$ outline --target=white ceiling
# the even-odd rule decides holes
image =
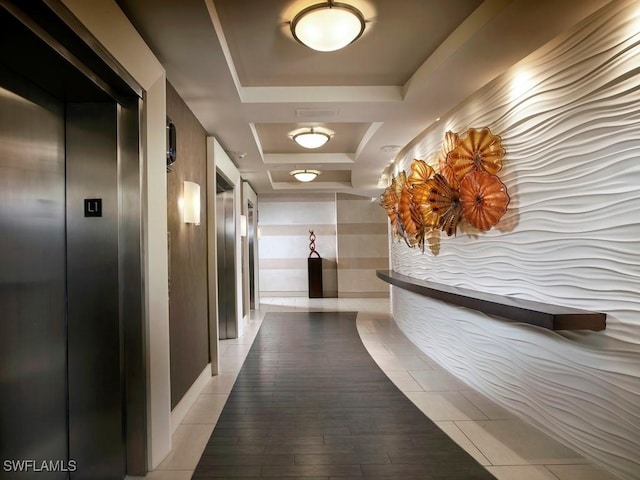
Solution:
[[[394,156],[384,146],[405,146],[464,99],[524,57],[610,0],[345,0],[360,9],[368,21],[364,35],[342,51],[317,53],[294,41],[288,23],[298,10],[322,0],[118,0],[119,4],[167,70],[167,77],[209,133],[216,136],[246,179],[258,193],[277,192],[344,192],[365,195],[377,195],[379,174]],[[324,147],[310,151],[299,147],[287,136],[290,131],[305,126],[324,126],[336,134]],[[295,181],[287,172],[304,167],[323,171],[316,181],[306,184]]]

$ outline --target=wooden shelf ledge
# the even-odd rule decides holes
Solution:
[[[472,309],[510,321],[530,324],[553,330],[587,330],[600,331],[606,329],[606,314],[553,305],[501,295],[487,293],[420,280],[393,271],[379,270],[376,275],[384,281],[403,289],[452,304]]]

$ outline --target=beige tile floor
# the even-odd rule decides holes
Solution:
[[[320,310],[333,311],[358,311],[357,326],[364,345],[380,367],[407,397],[445,432],[499,480],[612,480],[616,479],[577,454],[519,419],[455,378],[412,344],[396,326],[389,315],[389,299],[312,299],[297,297],[293,298],[265,298],[259,308],[252,314],[243,336],[239,339],[220,341],[220,374],[212,377],[172,438],[173,449],[166,459],[144,478],[151,480],[186,480],[190,479],[235,381],[237,375],[258,331],[265,314],[270,311]],[[143,477],[127,477],[132,480]]]

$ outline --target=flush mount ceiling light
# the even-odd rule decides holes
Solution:
[[[325,52],[338,50],[345,47],[360,37],[365,30],[365,20],[363,14],[356,8],[346,3],[329,1],[309,6],[298,13],[291,22],[291,30],[294,37],[297,41],[312,49]]]
[[[301,182],[310,182],[314,180],[317,176],[321,174],[320,170],[304,169],[300,169],[298,170],[294,170],[289,173],[297,180]]]
[[[310,149],[319,148],[328,142],[332,137],[334,133],[332,131],[322,128],[312,127],[310,128],[305,128],[293,131],[289,135],[296,143],[305,148]]]

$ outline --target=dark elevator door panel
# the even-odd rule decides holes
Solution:
[[[3,461],[29,459],[41,462],[45,460],[67,461],[66,378],[65,275],[65,174],[64,151],[64,106],[21,78],[15,76],[0,64],[0,195],[0,386],[0,457]],[[66,478],[65,473],[25,473],[5,472],[3,467],[0,478],[35,479],[44,480]]]
[[[94,480],[123,478],[125,470],[123,400],[122,376],[121,329],[119,317],[118,259],[117,118],[116,103],[67,104],[66,120],[67,190],[68,337],[69,361],[69,456],[78,463],[78,470],[70,478]]]
[[[217,263],[218,277],[218,311],[219,339],[233,339],[238,337],[236,311],[236,298],[235,245],[235,224],[234,213],[233,190],[226,190],[216,194]]]

